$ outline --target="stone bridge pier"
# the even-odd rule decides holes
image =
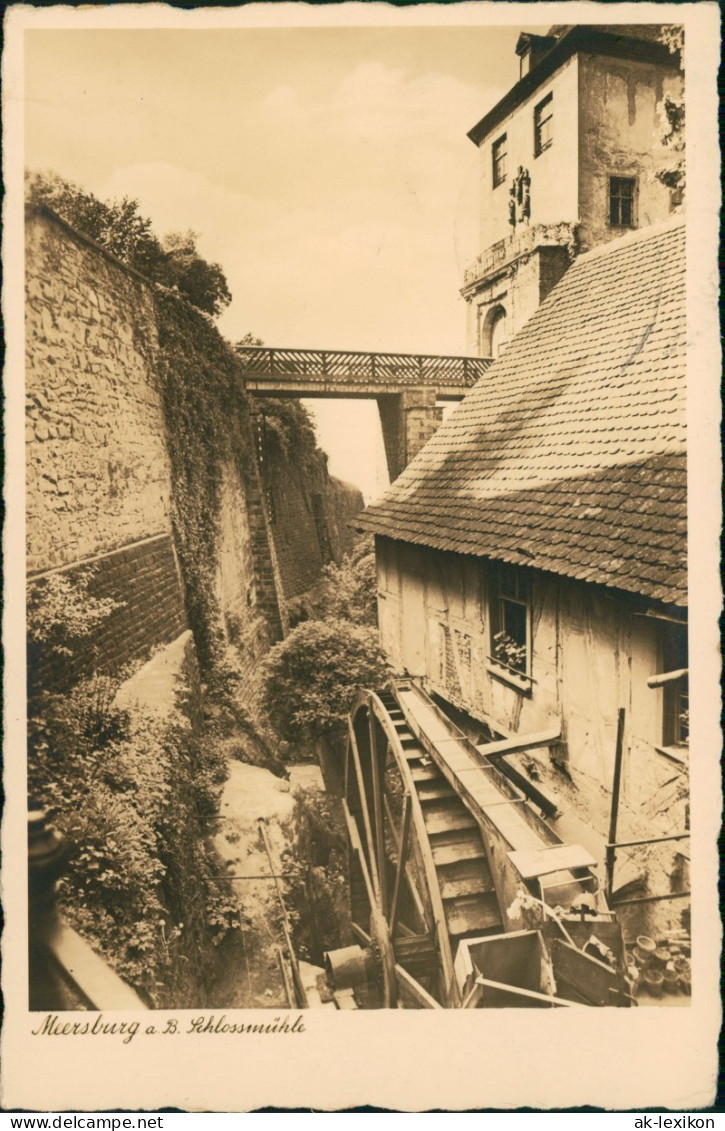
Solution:
[[[270,348],[264,347],[236,347],[243,369],[246,388],[256,397],[345,398],[375,399],[378,405],[387,464],[392,483],[436,431],[442,419],[442,402],[459,400],[484,374],[491,362],[491,358],[434,356]]]
[[[398,393],[376,397],[380,417],[388,472],[391,482],[395,480],[435,432],[442,420],[442,407],[438,406],[435,388],[415,388]]]

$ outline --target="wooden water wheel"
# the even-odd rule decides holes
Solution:
[[[348,834],[352,931],[364,951],[369,973],[368,984],[376,988],[366,1005],[382,1007],[401,1005],[435,1008],[461,1005],[453,965],[460,939],[498,933],[504,928],[478,823],[420,745],[391,693],[361,692],[351,712],[345,761],[344,808]]]

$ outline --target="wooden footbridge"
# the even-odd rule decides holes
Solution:
[[[237,352],[242,364],[246,388],[257,397],[352,398],[376,399],[379,409],[390,478],[395,479],[437,428],[442,416],[442,402],[461,400],[465,394],[485,373],[492,359],[488,358],[349,351],[339,351],[237,346]]]

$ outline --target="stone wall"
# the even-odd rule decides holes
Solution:
[[[516,336],[561,278],[570,264],[571,257],[566,246],[538,246],[508,264],[501,271],[480,287],[467,299],[467,347],[471,353],[491,356],[490,314],[502,308],[505,313],[505,339],[502,346]]]
[[[88,579],[87,593],[94,598],[111,599],[117,606],[90,637],[81,639],[74,648],[72,656],[59,656],[41,647],[33,648],[30,654],[30,685],[61,690],[95,670],[102,672],[118,671],[125,663],[144,658],[152,647],[170,643],[185,630],[187,623],[182,587],[171,538],[168,534],[162,534],[79,563],[32,577],[30,583],[37,585],[59,573],[75,582],[82,576]]]
[[[58,220],[36,211],[27,217],[26,372],[27,424],[27,564],[32,572],[69,564],[169,530],[170,475],[159,392],[151,360],[156,334],[152,288],[136,274],[124,268]]]
[[[27,355],[26,374],[27,562],[30,579],[61,570],[72,578],[88,565],[91,570],[89,594],[124,602],[80,648],[74,667],[35,656],[37,670],[30,678],[45,678],[57,686],[92,666],[105,671],[144,656],[152,647],[168,643],[187,627],[182,580],[173,542],[171,471],[156,359],[158,335],[153,285],[47,211],[33,208],[27,214]],[[215,587],[229,637],[237,640],[249,667],[285,629],[280,581],[256,468],[250,468],[249,484],[243,484],[235,467],[224,467]]]
[[[267,493],[270,522],[285,598],[291,600],[307,592],[317,584],[323,567],[330,562],[339,563],[352,548],[354,533],[347,524],[364,506],[362,494],[358,489],[328,475],[325,456],[317,452],[314,458],[303,467],[297,467],[281,457],[270,459],[268,467]]]
[[[171,467],[157,362],[159,327],[154,286],[45,209],[29,209],[27,216],[27,354],[26,375],[27,563],[30,582],[58,572],[72,578],[89,571],[89,594],[122,603],[79,649],[73,663],[33,652],[31,679],[58,687],[94,668],[107,671],[144,657],[155,646],[167,644],[188,627],[182,572],[174,547]],[[327,560],[340,561],[353,542],[347,522],[364,505],[360,491],[328,477],[325,457],[319,453],[302,467],[280,459],[270,465],[270,481],[262,484],[254,459],[243,475],[232,459],[220,467],[221,493],[214,585],[227,638],[237,645],[244,671],[250,676],[260,656],[290,628],[285,601],[314,587]]]

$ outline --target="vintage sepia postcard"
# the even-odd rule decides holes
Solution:
[[[367,1104],[399,1111],[563,1108],[703,1110],[715,1099],[720,1013],[716,838],[720,820],[718,213],[716,4],[263,4],[184,10],[158,5],[8,7],[4,58],[6,409],[5,769],[2,1105],[13,1110],[251,1111],[266,1106],[333,1111]]]

